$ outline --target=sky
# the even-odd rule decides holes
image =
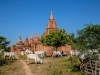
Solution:
[[[43,34],[47,27],[48,22],[50,17],[50,13],[52,10],[52,13],[57,24],[57,27],[63,29],[65,29],[67,33],[77,33],[77,30],[79,30],[83,29],[85,24],[91,24],[89,23],[96,24],[100,24],[100,0],[0,0],[0,36],[3,36],[7,38],[7,40],[11,42],[10,45],[14,45],[16,44],[18,40],[18,36],[21,35],[21,38],[24,43],[27,34],[29,38],[31,34],[34,38],[35,33],[39,33],[38,34],[40,38],[42,34]]]

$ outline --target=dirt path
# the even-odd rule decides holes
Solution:
[[[28,65],[21,59],[20,60],[23,65],[23,69],[25,70],[25,74],[28,75],[33,75]],[[19,59],[17,55],[16,54],[16,58]]]

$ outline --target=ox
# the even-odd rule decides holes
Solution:
[[[71,56],[79,55],[80,52],[76,50],[71,50],[70,53]]]
[[[39,54],[28,54],[27,57],[27,64],[29,64],[29,60],[31,59],[35,60],[35,63],[39,63],[38,62],[42,64],[43,64],[42,58],[41,60],[38,55]]]
[[[46,51],[35,51],[35,54],[37,54],[41,56],[42,57],[44,57],[46,55]]]
[[[25,50],[26,54],[33,54],[33,52],[31,50],[27,49]]]
[[[62,57],[62,55],[60,51],[54,51],[52,57]]]
[[[14,52],[4,52],[4,58],[7,57],[9,57],[9,59],[14,59],[14,55],[17,53]]]

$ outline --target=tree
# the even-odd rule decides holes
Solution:
[[[9,48],[8,45],[10,42],[6,40],[6,38],[2,36],[0,36],[0,66],[10,62],[7,61],[6,63],[6,58],[5,60],[3,55],[4,51],[9,51],[10,50],[10,46]]]
[[[0,37],[0,51],[2,49],[6,50],[5,51],[9,49],[9,47],[7,47],[10,42],[11,41],[7,41],[5,37],[1,36]]]
[[[100,44],[100,25],[96,24],[96,25],[91,24],[87,24],[85,28],[81,30],[78,30],[78,38],[77,36],[78,42],[80,49],[85,49],[93,51],[96,49],[97,50],[99,50]]]
[[[52,46],[57,49],[55,50],[58,50],[58,47],[63,46],[68,43],[69,43],[69,35],[70,34],[66,33],[65,29],[60,29],[57,31],[51,31],[50,34],[46,35],[47,36],[42,36],[41,39],[41,43],[42,41],[43,45],[48,46]]]
[[[77,38],[76,38],[74,33],[71,33],[70,36],[70,43],[72,47],[73,50],[77,50],[78,48],[77,42]]]

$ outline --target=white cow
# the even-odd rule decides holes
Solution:
[[[26,54],[33,54],[33,52],[31,50],[27,49],[25,50]]]
[[[14,59],[14,55],[17,53],[14,52],[4,52],[4,58],[7,57],[11,58],[9,59]]]
[[[55,56],[62,57],[62,55],[60,51],[54,51],[52,57],[57,57]]]
[[[79,55],[80,52],[76,50],[71,50],[70,53],[71,56],[78,55]]]
[[[42,64],[43,64],[42,58],[41,60],[38,55],[39,54],[28,54],[27,57],[27,64],[29,64],[29,60],[31,59],[35,60],[35,63],[39,63],[38,62]]]
[[[86,59],[86,55],[83,53],[81,54],[80,54],[77,56],[81,59]]]
[[[44,57],[46,55],[46,51],[42,50],[40,51],[35,51],[35,54],[41,55],[41,57]]]

